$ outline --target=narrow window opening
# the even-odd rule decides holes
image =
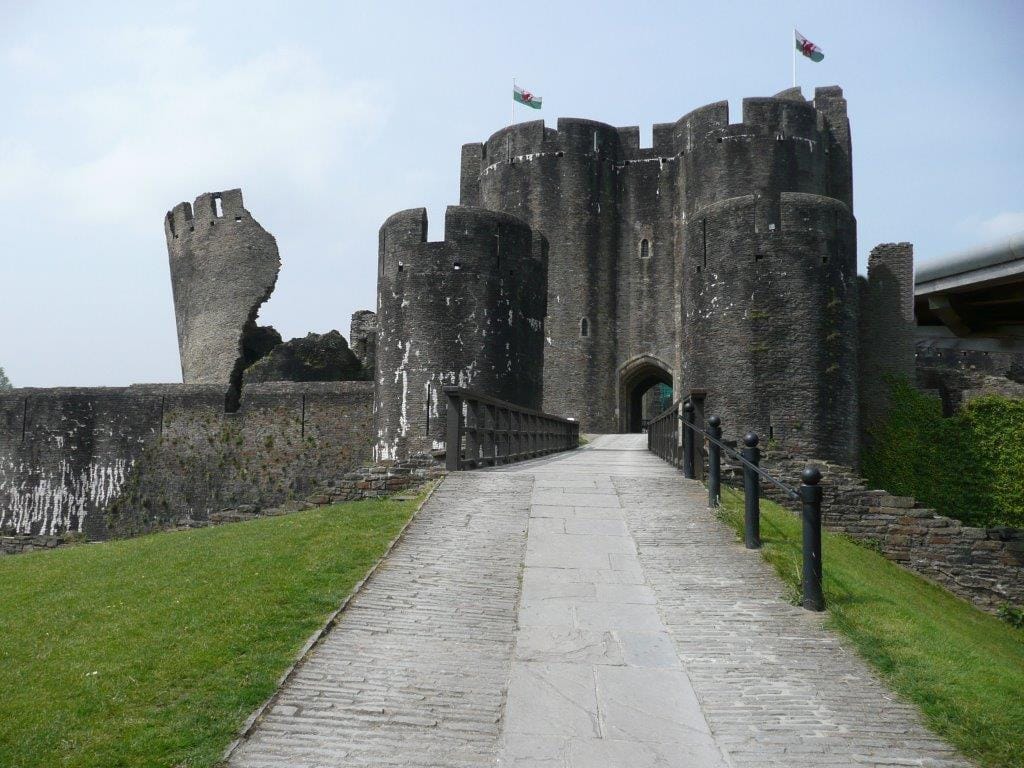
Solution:
[[[598,151],[598,133],[595,131],[593,135],[593,149],[595,153]]]
[[[589,337],[589,323],[588,319],[584,317],[580,322],[580,337]]]
[[[242,216],[240,215],[236,215],[234,218],[236,222],[240,222],[242,220]]]
[[[770,440],[774,439],[774,429],[773,425],[769,424],[768,429],[768,439]]]
[[[564,152],[560,151],[559,151],[555,153],[556,158],[560,158],[564,156]]]
[[[824,265],[828,263],[829,258],[826,254],[826,256],[822,256],[821,263]]]
[[[501,262],[501,239],[500,234],[495,234],[494,239],[494,250],[496,262],[497,267],[500,268]]]
[[[404,264],[401,260],[400,262],[399,260],[397,270],[398,272],[402,272],[404,269]]]
[[[650,257],[650,249],[649,242],[646,238],[641,240],[640,245],[640,257],[645,259]]]
[[[454,270],[457,271],[461,270],[461,262],[457,261],[455,262],[454,263]]]
[[[755,254],[754,259],[756,260],[754,261],[759,261],[763,259],[765,255],[761,254]]]
[[[215,217],[219,218],[223,218],[223,210],[221,197],[218,195],[213,198],[213,203],[214,213]]]

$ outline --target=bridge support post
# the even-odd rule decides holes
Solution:
[[[743,474],[745,503],[744,526],[744,541],[747,549],[758,549],[761,545],[759,527],[759,502],[760,480],[758,473],[751,467],[743,465]],[[760,438],[752,432],[746,434],[743,441],[745,446],[740,453],[742,457],[756,467],[759,466],[760,452],[757,446]]]
[[[695,479],[694,462],[694,433],[689,427],[693,425],[694,421],[694,404],[688,399],[683,406],[683,473],[685,478],[690,479]]]
[[[446,392],[447,406],[446,439],[446,447],[445,462],[447,471],[456,471],[460,470],[461,446],[462,408],[462,398],[457,392]]]
[[[802,604],[805,609],[816,611],[824,611],[825,603],[822,587],[822,557],[821,514],[822,489],[819,485],[821,478],[821,472],[816,466],[808,465],[802,472],[802,483],[800,487],[800,496],[802,500],[803,560],[803,595]]]
[[[708,440],[708,455],[709,461],[707,486],[709,497],[708,506],[714,508],[718,508],[720,500],[720,474],[721,452],[720,446],[716,442]],[[708,434],[716,440],[722,440],[721,419],[717,415],[713,415],[708,418],[707,427]]]

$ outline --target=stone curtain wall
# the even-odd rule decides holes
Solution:
[[[147,444],[157,440],[160,432],[162,388],[132,387],[128,388],[94,388],[16,389],[0,395],[0,528],[35,534],[55,534],[67,531],[82,532],[95,539],[106,535],[101,511],[117,497]],[[223,387],[218,387],[220,405],[223,410]]]
[[[241,506],[273,506],[290,499],[303,498],[369,461],[372,418],[372,382],[289,383],[279,382],[248,386],[237,413],[225,413],[222,385],[141,385],[124,388],[17,390],[0,396],[0,529],[36,534],[80,532],[93,539],[132,534],[204,519],[220,509]]]
[[[884,491],[870,489],[864,480],[844,466],[819,462],[823,475],[823,522],[829,529],[844,533],[858,540],[873,542],[886,557],[914,571],[992,613],[1007,604],[1024,608],[1024,529],[1002,527],[992,528],[972,527],[922,507],[911,497],[893,496]],[[799,485],[800,473],[808,462],[787,457],[769,456],[762,462],[766,470],[794,487]],[[798,504],[766,482],[762,487],[764,495],[792,509],[799,509]]]

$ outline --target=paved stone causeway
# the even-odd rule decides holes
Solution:
[[[529,475],[510,476],[491,473],[462,473],[448,477],[420,512],[386,560],[341,615],[340,622],[302,664],[252,734],[232,756],[229,766],[263,767],[412,766],[485,766],[494,764],[514,637],[519,584],[533,480]]]
[[[822,627],[822,618],[787,603],[782,584],[757,553],[745,550],[707,508],[703,488],[645,451],[644,436],[609,434],[578,451],[506,467],[449,476],[425,506],[390,556],[346,610],[337,626],[298,670],[250,737],[232,757],[231,766],[507,766],[517,768],[718,768],[746,766],[968,766],[951,748],[924,728],[917,713],[885,688],[862,661]]]

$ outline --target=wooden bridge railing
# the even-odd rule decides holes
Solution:
[[[446,469],[452,471],[505,464],[576,448],[579,444],[579,425],[576,421],[529,409],[460,387],[448,386],[443,388],[447,400]]]

